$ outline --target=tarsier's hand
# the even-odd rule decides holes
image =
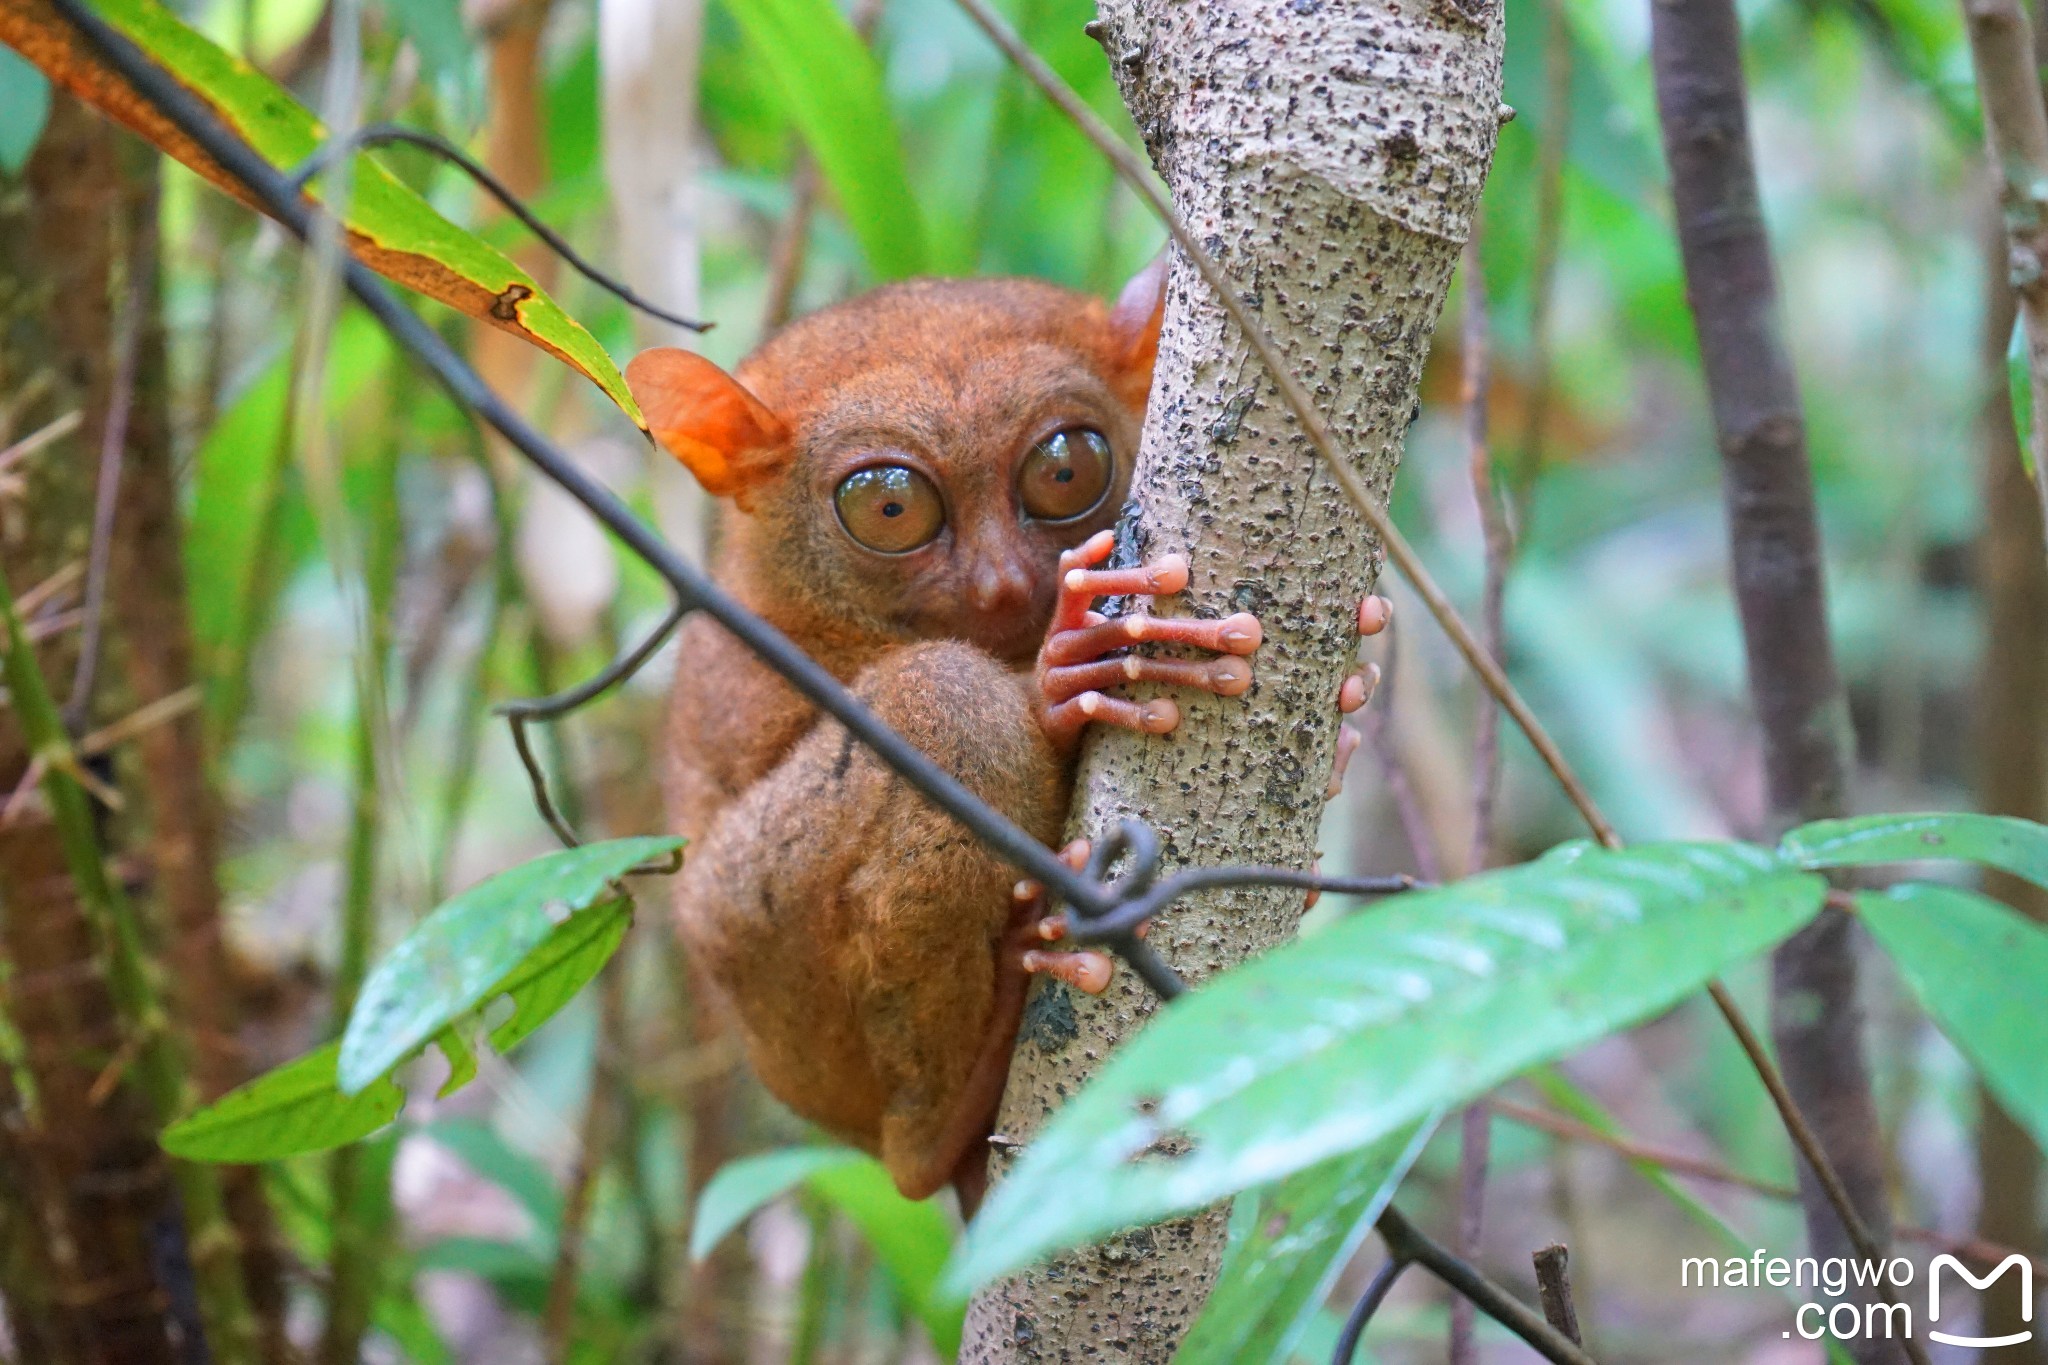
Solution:
[[[1251,686],[1252,669],[1243,657],[1257,650],[1263,634],[1257,617],[1241,612],[1220,620],[1156,617],[1138,611],[1112,620],[1091,609],[1101,597],[1134,594],[1165,596],[1183,591],[1188,581],[1187,558],[1174,553],[1134,569],[1097,569],[1115,548],[1113,532],[1103,531],[1061,556],[1059,596],[1035,672],[1037,704],[1044,732],[1063,750],[1070,750],[1091,720],[1156,734],[1171,732],[1179,722],[1179,708],[1169,697],[1137,702],[1107,695],[1101,690],[1126,682],[1156,682],[1192,687],[1226,696],[1240,695]],[[1159,659],[1132,654],[1108,659],[1109,652],[1145,641],[1162,641],[1217,652],[1221,657],[1204,660]]]

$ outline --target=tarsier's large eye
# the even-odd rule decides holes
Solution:
[[[904,553],[925,545],[938,535],[945,522],[944,506],[936,488],[922,473],[903,465],[881,465],[861,469],[844,478],[835,492],[835,503],[842,525],[857,542],[872,550],[892,554]]]
[[[1068,521],[1095,509],[1110,487],[1115,463],[1107,438],[1091,428],[1076,427],[1063,430],[1038,443],[1025,457],[1018,475],[1019,500],[1028,515],[1044,521]]]

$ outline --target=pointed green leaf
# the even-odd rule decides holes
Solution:
[[[2018,818],[1965,812],[1880,815],[1816,822],[1790,830],[1781,840],[1780,853],[1801,866],[1814,868],[1951,859],[1979,862],[2048,889],[2048,827]]]
[[[1434,1111],[1475,1097],[1509,1077],[1667,1009],[1729,966],[1781,941],[1818,913],[1826,884],[1760,849],[1733,843],[1648,845],[1616,852],[1570,847],[1527,865],[1400,897],[1228,972],[1173,1006],[1122,1048],[1035,1140],[970,1228],[949,1282],[966,1288],[1113,1229],[1183,1212],[1377,1141]]]
[[[445,1099],[473,1080],[479,1071],[476,1054],[459,1027],[452,1025],[438,1032],[434,1040],[435,1045],[442,1053],[450,1068],[448,1076],[436,1093],[436,1099]]]
[[[519,973],[531,954],[582,912],[617,902],[611,883],[637,865],[681,848],[683,840],[666,837],[638,837],[582,846],[543,856],[491,878],[435,909],[371,971],[359,994],[341,1042],[339,1082],[349,1092],[369,1084],[455,1020],[513,984],[532,993],[534,984]]]
[[[161,1146],[174,1157],[212,1162],[255,1163],[329,1149],[358,1140],[397,1118],[406,1097],[398,1084],[383,1078],[355,1095],[343,1095],[335,1082],[339,1044],[331,1043],[263,1075],[171,1126],[162,1136]]]
[[[1240,1211],[1246,1211],[1246,1234],[1227,1248],[1217,1282],[1175,1358],[1176,1365],[1286,1365],[1336,1280],[1391,1199],[1436,1128],[1441,1115],[1432,1115],[1422,1123],[1304,1170],[1275,1185],[1240,1197]]]
[[[2048,1066],[2043,1066],[2043,1004],[2048,1001],[2048,931],[1999,902],[1963,888],[1905,883],[1882,893],[1860,893],[1856,899],[1863,922],[1894,963],[1921,1005],[1980,1073],[1986,1085],[2043,1150],[2048,1152]]]
[[[873,55],[833,0],[727,0],[727,7],[741,28],[754,57],[771,75],[789,115],[804,136],[871,268],[884,280],[919,274],[925,267],[925,233],[917,203],[910,190],[904,153],[884,94],[880,69]]]
[[[543,1025],[600,972],[622,943],[632,924],[632,901],[615,899],[591,908],[559,927],[490,993],[510,996],[515,1009],[490,1035],[491,1046],[503,1055]]]
[[[521,337],[589,376],[636,424],[643,421],[618,369],[598,342],[503,253],[447,219],[368,155],[355,159],[346,214],[349,249],[369,267],[411,289]],[[223,50],[155,0],[97,0],[95,10],[110,24],[186,86],[272,165],[287,172],[299,166],[322,144],[327,132],[307,109],[255,67]],[[13,47],[57,84],[236,195],[230,180],[153,106],[103,64],[46,0],[11,0],[0,7],[0,43]]]
[[[703,1260],[722,1240],[762,1208],[804,1182],[816,1172],[862,1159],[862,1154],[849,1148],[820,1146],[779,1150],[731,1161],[718,1170],[700,1193],[691,1230],[688,1253],[693,1262]]]

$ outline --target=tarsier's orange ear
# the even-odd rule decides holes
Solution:
[[[1126,284],[1111,312],[1110,327],[1115,354],[1111,358],[1119,394],[1134,408],[1143,408],[1149,393],[1164,315],[1169,261],[1168,252],[1164,250]]]
[[[786,454],[792,436],[787,425],[739,382],[702,356],[676,348],[655,348],[637,355],[625,368],[625,379],[657,442],[686,465],[707,492],[717,496],[733,496],[775,472]]]

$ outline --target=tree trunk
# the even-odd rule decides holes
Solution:
[[[8,1087],[10,1151],[22,1160],[7,1170],[48,1274],[42,1320],[30,1326],[66,1362],[171,1362],[184,1357],[167,1311],[162,1272],[184,1252],[167,1162],[156,1146],[146,1107],[130,1086],[96,1097],[99,1075],[131,1046],[110,996],[94,933],[67,868],[47,807],[34,797],[17,801],[0,831],[0,956],[5,962],[4,1013],[23,1043],[22,1071]],[[112,290],[120,276],[122,184],[117,132],[68,98],[59,98],[27,171],[27,190],[0,208],[0,403],[18,417],[0,436],[2,446],[75,409],[83,417],[75,433],[30,457],[17,498],[0,498],[0,562],[14,591],[26,593],[64,569],[81,569],[89,548],[100,428],[113,391]],[[0,802],[16,791],[28,771],[27,745],[12,708],[0,708]],[[80,631],[68,628],[49,637],[36,659],[57,696],[69,690]],[[67,605],[58,597],[45,622],[61,616]]]
[[[1977,544],[1977,573],[1985,622],[1985,648],[1977,679],[1978,805],[1985,812],[2048,821],[2048,558],[2043,558],[2043,516],[2026,473],[2013,420],[2005,355],[2017,307],[2009,284],[2007,240],[1994,212],[1986,212],[1986,306],[1980,356],[1983,389],[1979,421],[1984,513]],[[2048,1243],[2040,1211],[2041,1157],[2027,1133],[1980,1085],[1978,1234],[1988,1240],[2024,1249]],[[2012,1336],[2034,1326],[2022,1314],[2022,1281],[2003,1275],[1985,1294],[1982,1336]],[[2048,923],[2048,897],[2020,878],[1988,871],[1985,891]],[[2048,1363],[2048,1343],[2036,1342],[2001,1349],[2013,1365]]]
[[[1749,136],[1738,21],[1732,0],[1654,0],[1652,49],[1657,96],[1686,278],[1723,466],[1734,584],[1743,626],[1750,687],[1761,728],[1772,827],[1843,814],[1849,729],[1846,699],[1834,662],[1828,629],[1821,546],[1797,382],[1781,336],[1774,269],[1762,221]],[[1890,1241],[1883,1155],[1863,1043],[1857,990],[1856,927],[1847,915],[1830,908],[1773,956],[1772,1027],[1787,1084],[1880,1247]],[[1808,1237],[1818,1257],[1859,1255],[1811,1171],[1802,1161],[1799,1174]],[[1899,1359],[1895,1343],[1863,1340],[1847,1344],[1859,1362]]]
[[[1421,366],[1491,158],[1500,118],[1502,11],[1486,0],[1422,0],[1254,5],[1241,0],[1108,0],[1101,13],[1124,95],[1187,225],[1230,275],[1316,400],[1367,486],[1388,494],[1415,404]],[[1239,699],[1182,696],[1182,727],[1166,740],[1098,730],[1084,752],[1072,827],[1092,836],[1133,815],[1159,830],[1167,866],[1237,862],[1309,865],[1334,748],[1337,686],[1354,659],[1356,602],[1376,581],[1380,555],[1244,340],[1186,260],[1174,259],[1158,363],[1130,504],[1119,527],[1119,564],[1184,550],[1193,562],[1190,590],[1160,609],[1209,616],[1254,610],[1266,626],[1253,691]],[[1221,1250],[1223,1214],[1214,1210],[1071,1255],[985,1291],[970,1310],[964,1359],[975,1361],[1166,1360],[1203,1302]],[[1120,972],[1107,994],[1094,1000],[1045,984],[1028,1007],[997,1131],[1022,1141],[1157,1004],[1130,972]],[[1149,941],[1194,982],[1288,937],[1303,910],[1300,893],[1241,891],[1199,897],[1164,916]]]

